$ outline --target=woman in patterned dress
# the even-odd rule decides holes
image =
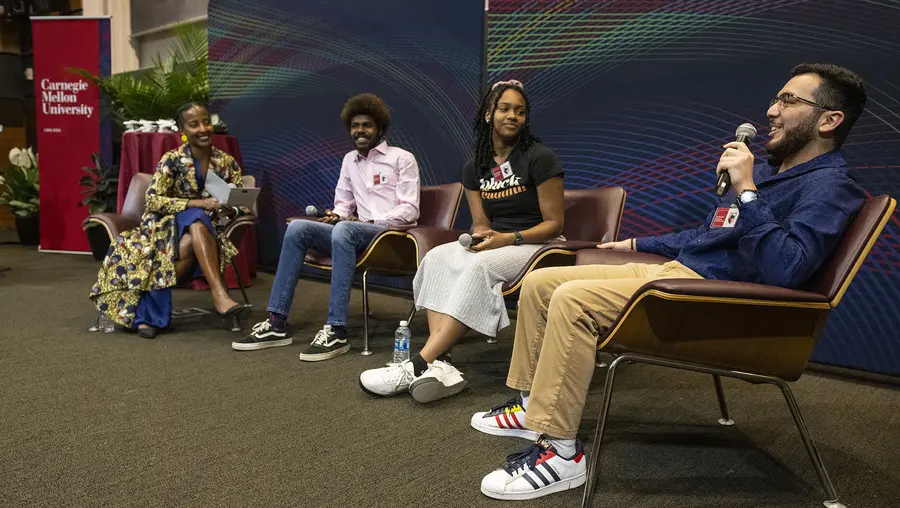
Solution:
[[[218,238],[213,223],[222,219],[250,213],[247,209],[235,208],[225,209],[203,189],[208,171],[212,171],[224,180],[238,187],[242,186],[241,169],[233,157],[212,146],[212,124],[206,105],[190,102],[177,111],[176,122],[186,144],[163,155],[147,190],[145,209],[139,226],[120,234],[108,252],[90,296],[101,313],[114,322],[128,329],[136,329],[141,337],[154,338],[159,328],[169,327],[172,307],[170,289],[179,282],[206,275],[217,314],[227,319],[246,308],[230,298],[219,272],[237,253],[236,247],[226,238]]]

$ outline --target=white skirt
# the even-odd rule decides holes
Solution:
[[[455,241],[435,247],[425,256],[413,281],[415,305],[418,310],[427,309],[452,316],[469,328],[487,336],[495,337],[498,331],[508,326],[510,322],[501,290],[504,283],[514,278],[525,266],[535,252],[541,248],[543,244],[526,244],[519,246],[508,246],[480,252],[472,252]]]

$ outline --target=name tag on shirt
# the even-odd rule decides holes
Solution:
[[[386,183],[387,181],[386,175],[383,173],[377,173],[373,175],[373,183],[374,185],[378,185]]]
[[[507,161],[500,165],[492,168],[492,173],[495,181],[500,181],[513,175],[511,164]]]
[[[723,207],[717,208],[710,226],[712,228],[732,228],[736,225],[739,214],[739,208],[732,206],[734,207]]]

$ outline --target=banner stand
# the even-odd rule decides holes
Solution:
[[[80,68],[102,78],[110,75],[110,17],[50,16],[32,18],[35,99],[40,196],[40,252],[91,253],[87,237],[81,226],[82,222],[89,214],[88,207],[79,205],[84,196],[78,182],[86,174],[81,168],[93,166],[92,153],[99,153],[105,161],[111,162],[112,140],[112,120],[107,111],[101,111],[101,93],[96,84],[66,69]]]

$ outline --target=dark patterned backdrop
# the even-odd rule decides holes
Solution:
[[[348,97],[368,91],[382,97],[391,108],[392,120],[387,141],[410,151],[417,157],[424,186],[458,181],[461,167],[471,149],[470,122],[475,113],[483,65],[484,0],[449,0],[422,2],[392,1],[267,0],[249,3],[239,0],[218,0],[209,4],[210,74],[215,106],[239,140],[247,173],[255,175],[265,192],[260,201],[260,263],[273,267],[277,262],[286,217],[301,214],[308,203],[330,209],[343,155],[353,148],[339,114]]]
[[[629,190],[622,237],[656,234],[699,224],[713,202],[713,166],[737,125],[748,120],[762,129],[768,102],[788,78],[791,66],[804,61],[834,62],[855,69],[869,82],[869,106],[845,145],[845,155],[857,180],[872,194],[900,194],[900,37],[900,2],[893,0],[874,2],[762,0],[748,5],[714,1],[620,1],[492,0],[488,18],[487,69],[490,79],[522,79],[533,102],[533,128],[561,157],[569,189],[619,184]],[[284,217],[298,212],[308,203],[325,204],[331,200],[341,157],[350,147],[337,116],[345,98],[363,90],[381,94],[393,108],[392,141],[413,151],[421,162],[425,184],[455,181],[472,142],[469,126],[480,91],[482,2],[380,2],[377,9],[361,2],[266,0],[249,9],[237,0],[219,0],[210,5],[211,74],[219,108],[240,140],[248,172],[261,178],[265,191],[261,248],[262,261],[271,263],[280,244]],[[816,361],[900,375],[900,272],[900,222],[894,217],[833,317],[814,355]],[[761,140],[753,150],[764,158]]]
[[[868,80],[869,104],[844,147],[854,177],[872,194],[900,195],[900,27],[900,2],[795,1],[767,0],[751,4],[714,1],[490,1],[487,62],[490,80],[514,77],[523,81],[535,108],[532,118],[536,132],[559,154],[566,172],[566,186],[576,188],[618,184],[629,191],[621,237],[659,234],[699,224],[713,204],[714,168],[725,142],[732,140],[735,127],[748,120],[764,132],[768,102],[788,79],[791,66],[804,61],[830,62],[848,66]],[[900,375],[900,256],[900,223],[895,215],[833,316],[814,355],[817,361]],[[758,157],[765,157],[762,140],[753,147]]]

